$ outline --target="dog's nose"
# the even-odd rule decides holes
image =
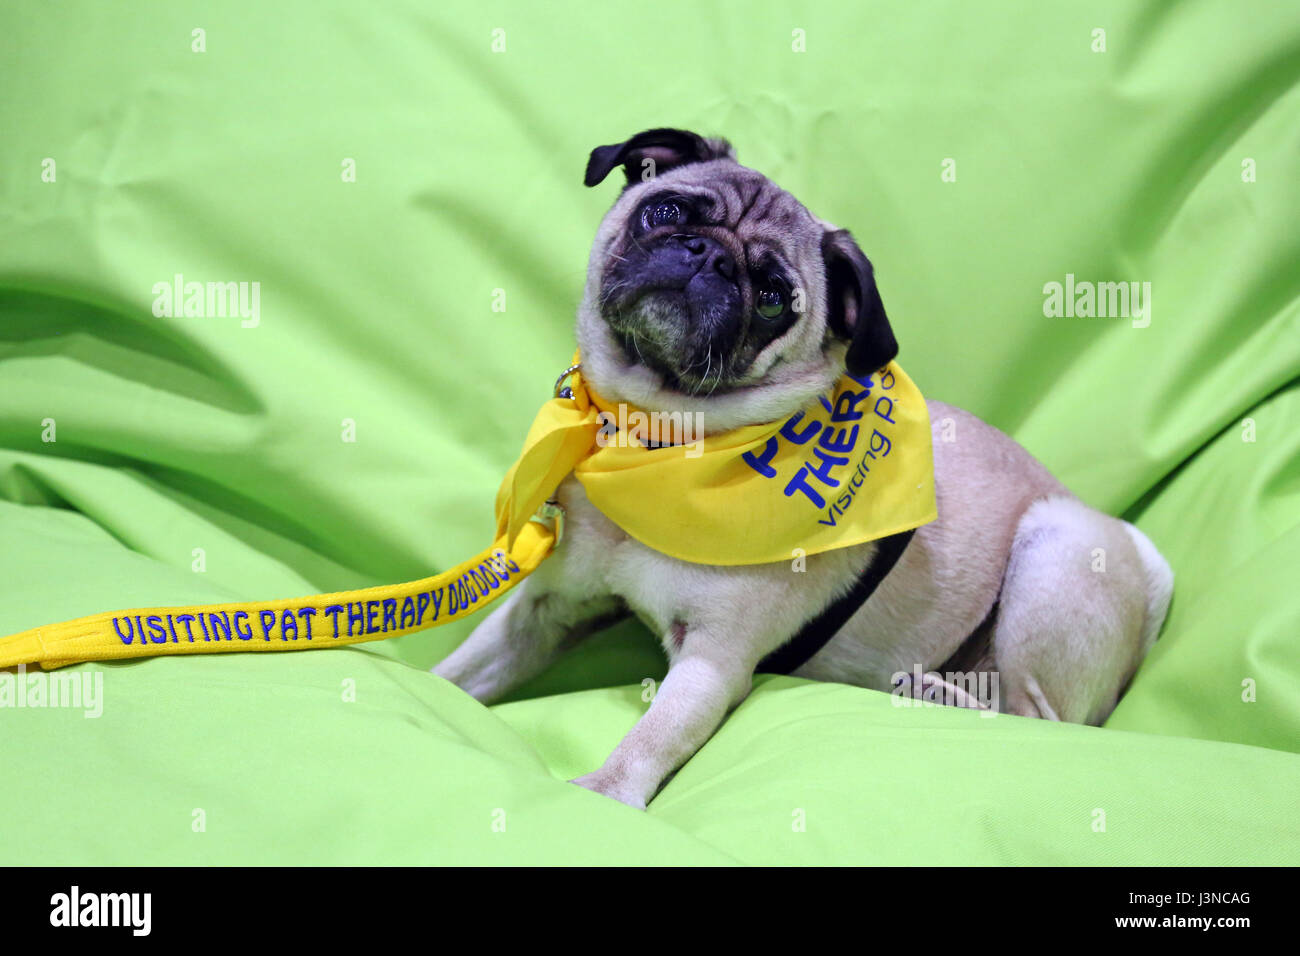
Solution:
[[[699,260],[699,269],[712,268],[725,278],[734,280],[735,272],[735,260],[726,247],[714,239],[698,236],[682,236],[681,240],[682,244],[692,257]]]

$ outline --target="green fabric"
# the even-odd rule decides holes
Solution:
[[[907,369],[925,393],[965,407],[1015,436],[1091,504],[1137,521],[1172,563],[1178,586],[1165,632],[1105,729],[896,706],[886,694],[787,679],[766,680],[643,815],[563,782],[594,767],[635,721],[665,665],[652,637],[631,624],[598,636],[504,704],[488,710],[425,671],[468,633],[474,621],[390,642],[322,653],[81,666],[103,675],[103,716],[67,709],[0,709],[0,863],[588,862],[1075,863],[1300,863],[1300,588],[1300,239],[1299,8],[1176,4],[747,4],[743,13],[707,5],[230,3],[213,10],[158,2],[107,5],[90,1],[0,7],[0,633],[117,607],[286,596],[412,579],[450,566],[488,543],[494,489],[573,346],[571,323],[595,226],[617,188],[580,186],[587,151],[653,125],[728,135],[741,156],[858,238],[876,266]],[[1151,282],[1151,323],[1044,315],[1045,283],[1081,280]],[[180,272],[188,282],[260,282],[260,320],[153,316],[154,286]]]

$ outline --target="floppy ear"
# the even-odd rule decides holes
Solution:
[[[623,143],[597,147],[591,152],[584,177],[585,186],[591,187],[601,183],[616,165],[623,165],[628,184],[649,179],[658,173],[684,164],[726,157],[734,158],[734,151],[726,140],[714,138],[707,139],[689,131],[667,128],[660,128],[640,132]]]
[[[849,373],[858,377],[872,374],[885,366],[897,356],[899,348],[886,314],[876,285],[872,266],[847,230],[832,230],[825,233],[822,240],[822,251],[826,267],[829,325],[834,333],[850,342],[845,362]]]

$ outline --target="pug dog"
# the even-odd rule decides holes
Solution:
[[[1160,631],[1172,593],[1172,570],[1149,540],[1135,526],[1087,507],[1014,440],[959,408],[929,399],[937,520],[900,536],[807,556],[803,574],[787,563],[714,567],[677,560],[637,542],[592,506],[572,473],[555,494],[567,520],[555,553],[508,595],[459,648],[433,670],[483,702],[491,702],[546,668],[583,638],[632,613],[660,638],[670,667],[649,708],[599,768],[571,782],[643,810],[665,781],[704,744],[747,693],[760,663],[802,677],[897,693],[941,695],[942,701],[1025,716],[1097,724],[1107,717]],[[868,260],[850,233],[819,218],[764,175],[739,164],[728,142],[677,129],[655,129],[591,151],[584,184],[594,187],[620,166],[627,181],[596,233],[576,327],[584,377],[602,397],[650,411],[689,413],[710,433],[781,420],[816,402],[846,373],[869,376],[892,361],[899,350]],[[997,695],[985,700],[947,679],[945,673],[996,673]],[[1096,570],[1097,549],[1104,549],[1104,573]]]

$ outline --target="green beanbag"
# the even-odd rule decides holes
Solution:
[[[693,28],[656,43],[666,7],[427,5],[94,3],[0,8],[6,45],[0,162],[0,633],[119,607],[292,596],[417,578],[454,565],[488,543],[496,485],[573,348],[572,324],[593,231],[617,188],[580,185],[588,150],[652,125],[727,135],[740,155],[857,237],[873,261],[908,371],[926,394],[961,405],[1015,436],[1089,503],[1134,521],[1162,548],[1178,578],[1165,632],[1104,729],[922,706],[849,686],[767,677],[643,814],[564,782],[597,766],[644,710],[666,665],[653,637],[632,623],[597,636],[503,703],[487,709],[427,671],[472,629],[473,621],[355,649],[80,665],[59,675],[0,674],[0,864],[648,863],[1293,864],[1300,862],[1300,588],[1300,293],[1297,269],[1300,11],[1147,3],[1015,6],[1013,15],[970,4],[751,4],[743,18],[690,14]],[[1105,282],[1138,292],[1101,308]],[[188,282],[215,293],[190,303]]]

